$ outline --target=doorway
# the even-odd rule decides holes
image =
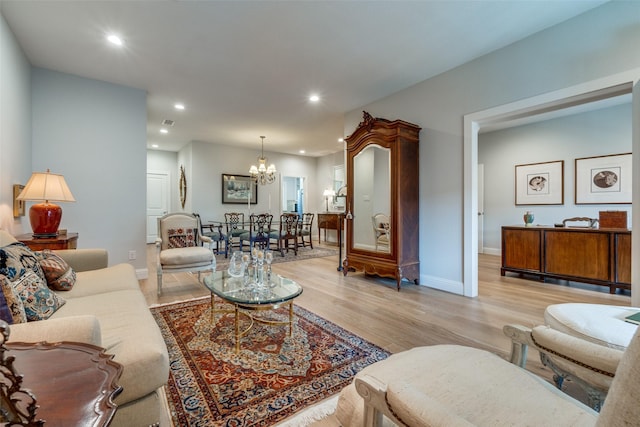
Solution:
[[[146,243],[153,243],[157,237],[157,219],[165,214],[169,211],[170,201],[170,193],[169,189],[170,177],[170,172],[150,171],[147,174],[147,193],[146,236]]]
[[[297,213],[301,216],[306,206],[305,177],[282,176],[281,201],[281,211],[285,213]]]

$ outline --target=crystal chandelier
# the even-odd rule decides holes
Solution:
[[[276,168],[274,164],[272,164],[267,167],[266,165],[267,159],[264,155],[264,140],[265,136],[259,136],[262,140],[262,150],[261,155],[258,159],[258,166],[252,165],[249,171],[251,178],[255,180],[258,184],[263,185],[270,184],[274,182],[276,178]]]

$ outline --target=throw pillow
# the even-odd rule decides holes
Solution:
[[[168,229],[168,248],[175,248],[192,247],[197,246],[197,229],[193,228],[179,228],[175,229]]]
[[[66,303],[66,300],[57,295],[42,282],[33,271],[29,271],[12,283],[14,290],[21,299],[25,310],[26,316],[28,321],[44,320],[49,318],[56,311]]]
[[[51,289],[58,291],[66,291],[71,290],[76,281],[76,274],[75,272],[64,259],[49,250],[44,250],[40,252],[35,252],[45,276],[47,284]]]
[[[23,276],[28,271],[32,271],[41,279],[43,283],[47,282],[43,271],[34,252],[27,246],[20,242],[16,242],[0,248],[0,274],[6,276],[10,281],[14,281]]]
[[[0,275],[0,318],[9,324],[19,323],[23,323],[27,322],[25,310],[21,298],[16,295],[12,284],[4,275]]]

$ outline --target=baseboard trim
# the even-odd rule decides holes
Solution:
[[[138,280],[143,280],[148,278],[148,269],[146,268],[142,269],[136,269],[136,276]]]
[[[420,285],[460,295],[464,295],[464,288],[462,282],[445,279],[438,277],[426,275],[421,275],[420,280]]]

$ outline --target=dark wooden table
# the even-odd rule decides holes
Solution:
[[[47,427],[54,426],[66,427],[73,426],[107,426],[111,421],[118,406],[112,401],[123,389],[116,384],[124,367],[112,360],[113,356],[105,354],[103,348],[83,343],[61,342],[57,343],[6,343],[7,355],[15,357],[14,366],[17,372],[23,376],[22,388],[30,390],[35,397],[38,408],[36,412],[36,420],[44,420]]]
[[[78,233],[74,233],[60,234],[55,237],[47,238],[34,238],[32,233],[15,236],[17,240],[23,243],[33,250],[38,251],[46,249],[54,250],[69,249],[76,249],[77,247]]]

